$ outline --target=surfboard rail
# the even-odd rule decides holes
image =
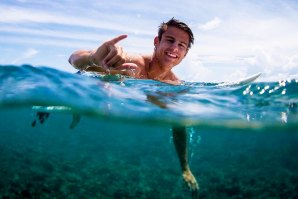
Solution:
[[[217,86],[221,87],[232,86],[242,86],[253,82],[258,78],[260,77],[262,73],[259,73],[255,74],[245,78],[232,82],[224,82],[217,85]]]

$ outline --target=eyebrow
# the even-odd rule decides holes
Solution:
[[[176,40],[175,37],[169,35],[165,35],[165,38],[167,38],[171,39]],[[180,41],[179,42],[186,45],[187,47],[188,45],[186,42]]]

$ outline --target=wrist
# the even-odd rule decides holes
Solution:
[[[127,54],[126,52],[125,64],[126,63],[133,63],[132,60],[132,56]]]
[[[98,66],[97,62],[96,64],[96,59],[94,57],[94,52],[92,51],[90,51],[90,53],[88,57],[88,65],[91,66]]]

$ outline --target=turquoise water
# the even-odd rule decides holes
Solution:
[[[182,181],[180,167],[172,140],[171,129],[172,125],[182,125],[187,127],[189,142],[189,154],[190,166],[200,185],[199,198],[298,198],[298,106],[298,80],[274,82],[259,82],[241,86],[231,86],[221,87],[214,83],[187,83],[178,87],[150,80],[136,80],[118,76],[103,77],[90,73],[81,75],[68,73],[45,67],[27,66],[0,66],[0,198],[192,198]],[[54,110],[44,108],[48,106],[56,106]],[[58,112],[57,106],[62,107]]]

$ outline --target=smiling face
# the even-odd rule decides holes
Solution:
[[[156,46],[155,57],[161,67],[169,67],[171,68],[180,63],[182,60],[186,55],[188,51],[189,40],[189,36],[187,32],[178,28],[169,26],[165,32],[163,34],[160,41],[159,40],[157,36],[154,41],[155,48]]]

